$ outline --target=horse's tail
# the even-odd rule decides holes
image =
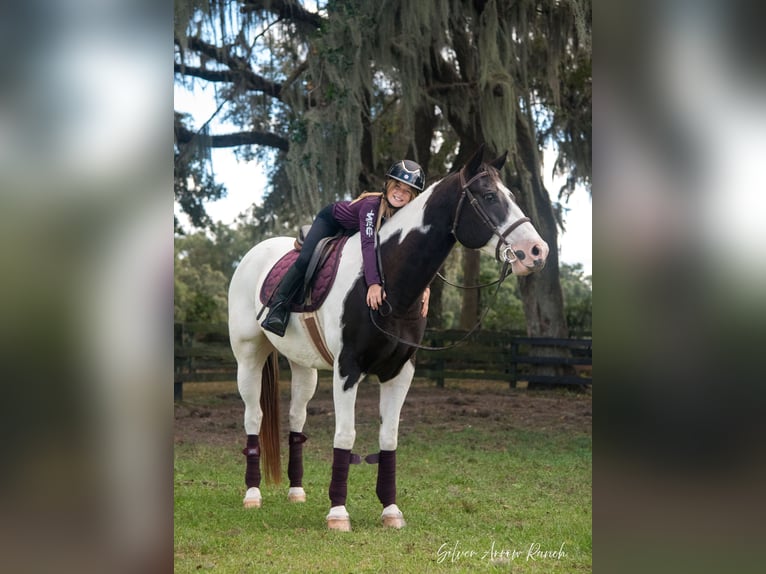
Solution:
[[[262,386],[260,403],[263,415],[260,433],[260,444],[263,460],[263,466],[266,482],[278,485],[281,481],[280,441],[279,380],[278,355],[275,350],[268,357],[263,367],[262,376]]]

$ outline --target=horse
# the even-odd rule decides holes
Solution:
[[[294,237],[272,237],[257,244],[243,257],[231,280],[229,292],[229,338],[237,364],[237,386],[244,404],[244,427],[247,434],[244,507],[255,508],[262,506],[260,460],[263,454],[265,479],[278,485],[281,475],[279,450],[278,377],[277,352],[288,360],[292,375],[289,414],[288,501],[304,502],[302,449],[308,404],[316,390],[318,369],[332,370],[335,423],[331,480],[329,488],[330,510],[325,520],[328,529],[348,531],[352,528],[346,505],[349,465],[360,458],[351,452],[355,439],[355,403],[358,386],[368,375],[378,376],[380,393],[379,453],[367,457],[368,462],[379,464],[376,493],[383,507],[381,519],[385,527],[402,528],[406,522],[396,502],[396,456],[400,413],[414,375],[413,355],[423,337],[427,320],[420,315],[423,295],[457,241],[468,248],[487,251],[519,277],[543,269],[549,248],[517,204],[511,191],[502,183],[500,173],[508,152],[492,161],[482,162],[483,145],[463,167],[430,185],[380,227],[378,241],[379,265],[383,273],[386,300],[376,312],[365,305],[366,286],[362,271],[361,243],[354,235],[343,244],[335,279],[327,296],[310,324],[293,312],[283,338],[261,329],[258,316],[268,305],[259,300],[259,292],[271,268],[294,247]]]

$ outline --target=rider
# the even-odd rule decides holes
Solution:
[[[385,298],[377,265],[375,250],[375,238],[380,225],[424,189],[425,173],[418,164],[410,160],[401,160],[393,164],[387,172],[384,192],[365,192],[352,201],[341,201],[327,206],[318,213],[303,243],[299,256],[286,273],[271,301],[268,315],[261,324],[262,328],[283,337],[289,318],[291,302],[302,289],[305,273],[315,247],[322,238],[332,236],[343,230],[359,231],[362,248],[364,278],[368,287],[366,301],[369,307],[376,310]],[[426,288],[423,300],[423,316],[427,314],[429,292]]]

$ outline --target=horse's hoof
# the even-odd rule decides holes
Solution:
[[[288,494],[288,501],[292,503],[301,503],[306,502],[306,494],[304,489],[300,487],[290,487]]]
[[[406,523],[402,516],[383,516],[382,519],[383,526],[389,528],[400,529],[405,527]]]
[[[262,498],[260,492],[260,490],[256,487],[249,488],[243,501],[244,508],[260,508],[262,503]]]
[[[406,524],[402,513],[395,504],[389,506],[384,509],[381,519],[384,527],[398,529],[404,528]]]
[[[333,518],[327,517],[327,523],[328,529],[333,530],[346,532],[351,531],[351,526],[349,518]]]
[[[328,529],[333,530],[346,532],[351,530],[350,517],[344,506],[332,507],[326,518]]]

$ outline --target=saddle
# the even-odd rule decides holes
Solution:
[[[340,233],[335,236],[324,238],[318,243],[311,257],[304,280],[304,296],[302,300],[292,302],[291,312],[305,313],[317,310],[325,300],[334,282],[336,276],[342,249],[350,234],[346,233]],[[304,240],[310,226],[302,226],[293,248],[275,263],[269,272],[264,282],[259,295],[261,303],[267,306],[281,279],[299,255]]]

